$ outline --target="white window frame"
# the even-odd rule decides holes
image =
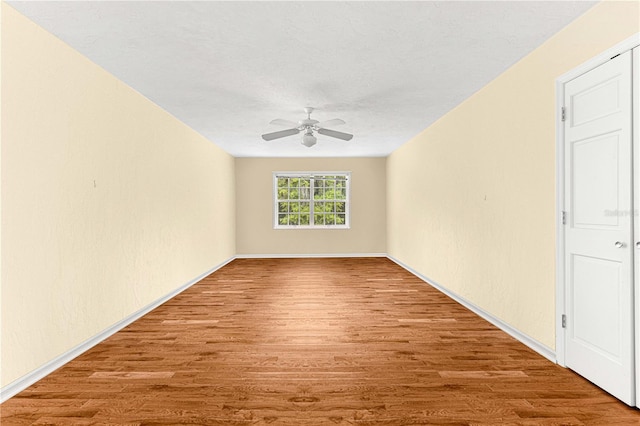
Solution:
[[[339,171],[315,171],[293,172],[288,171],[286,172],[273,172],[272,184],[273,192],[272,201],[273,199],[273,225],[274,229],[294,230],[298,229],[350,229],[350,196],[351,172]],[[279,212],[278,207],[278,177],[307,177],[311,179],[312,184],[311,188],[310,211],[310,225],[283,225],[279,224],[278,217]],[[319,225],[313,224],[314,216],[314,212],[313,207],[315,202],[313,198],[314,176],[346,176],[346,192],[344,200],[339,200],[345,202],[345,223],[340,225]]]

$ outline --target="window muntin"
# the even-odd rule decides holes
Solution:
[[[306,173],[281,173],[274,173],[274,204],[275,208],[274,217],[274,227],[283,229],[316,228],[349,228],[349,199],[350,173],[346,172]]]

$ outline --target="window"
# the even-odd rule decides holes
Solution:
[[[349,193],[350,173],[346,172],[306,173],[287,173],[275,172],[274,177],[274,227],[281,229],[306,228],[349,228]]]

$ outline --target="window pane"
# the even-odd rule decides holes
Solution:
[[[290,205],[290,212],[299,212],[300,210],[300,203],[298,202],[291,202]]]
[[[338,188],[340,189],[336,189],[335,198],[338,199],[345,199],[345,189],[343,188]]]
[[[292,215],[289,215],[289,225],[297,225],[299,224],[299,220],[300,216],[296,214]]]
[[[291,189],[289,192],[289,198],[292,199],[298,199],[299,197],[299,193],[298,189]]]
[[[345,214],[337,214],[336,217],[336,224],[338,224],[342,225],[346,224],[346,218]]]
[[[301,214],[300,217],[300,225],[309,225],[310,223],[310,215],[308,214]]]
[[[308,187],[301,187],[300,189],[299,198],[305,200],[311,199],[310,198],[310,188]]]
[[[324,197],[324,189],[316,186],[314,189],[314,199],[323,199]],[[317,180],[316,183],[318,183]]]
[[[281,213],[286,213],[288,210],[288,203],[286,202],[279,202],[278,205],[278,212]]]
[[[325,216],[325,224],[327,225],[331,225],[335,224],[335,217],[333,214],[329,214]]]
[[[324,212],[325,207],[325,203],[323,202],[315,202],[314,205],[314,211],[317,212]]]
[[[344,213],[346,209],[346,203],[344,202],[336,202],[336,212]]]
[[[333,197],[333,189],[329,188],[325,188],[324,190],[324,194],[322,198],[325,199],[332,199]]]
[[[288,223],[288,218],[287,214],[279,214],[278,217],[278,221],[280,225],[287,225]]]
[[[323,225],[325,224],[324,219],[324,215],[322,214],[314,214],[314,224],[317,225]]]
[[[310,203],[308,202],[300,202],[300,212],[307,213],[311,212],[310,211]]]

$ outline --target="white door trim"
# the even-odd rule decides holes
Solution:
[[[632,88],[633,94],[632,105],[633,117],[632,128],[633,166],[635,170],[640,170],[640,152],[637,151],[640,146],[640,47],[637,47],[632,50],[633,61],[632,70]],[[634,289],[634,309],[635,331],[635,343],[636,347],[635,356],[635,375],[636,397],[636,406],[640,407],[640,305],[640,286],[636,285]],[[634,262],[634,275],[635,279],[640,279],[640,265],[637,255]],[[640,187],[636,186],[637,181],[634,176],[633,184],[634,198],[640,201]],[[640,227],[636,226],[634,230],[634,241],[640,241]],[[634,204],[634,213],[638,208]],[[633,249],[637,254],[637,249],[634,245]],[[635,215],[634,220],[638,223]]]
[[[564,128],[562,120],[562,108],[564,104],[564,85],[571,80],[591,70],[608,61],[613,57],[640,45],[640,33],[637,33],[566,73],[556,79],[556,322],[556,345],[555,350],[557,363],[565,368],[565,330],[562,326],[562,315],[566,314],[565,285],[564,252],[565,248],[562,212],[565,210],[564,201]]]

